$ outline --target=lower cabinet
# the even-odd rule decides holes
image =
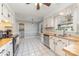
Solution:
[[[13,47],[12,41],[8,42],[8,43],[1,47],[0,48],[0,56],[13,56],[13,50],[12,45]]]
[[[55,52],[55,54],[62,56],[65,56],[66,54],[63,50],[63,48],[69,45],[75,43],[73,42],[68,40],[60,37],[56,37],[50,36],[49,43],[50,43],[49,46],[50,44],[50,49]]]
[[[62,40],[61,38],[58,38],[55,48],[55,52],[57,55],[64,56],[65,54],[63,50],[63,49],[66,45]]]

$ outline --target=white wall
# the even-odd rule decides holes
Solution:
[[[26,22],[25,25],[25,36],[36,35],[37,35],[38,31],[38,24],[37,23],[33,23],[33,24],[30,22]]]

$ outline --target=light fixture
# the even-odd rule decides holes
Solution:
[[[39,3],[39,6],[42,6],[42,3]],[[35,3],[35,5],[36,7],[38,3]]]
[[[59,15],[64,15],[64,13],[62,12],[60,12]]]
[[[6,23],[10,22],[8,21],[10,20],[5,20]]]

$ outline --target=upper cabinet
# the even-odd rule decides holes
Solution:
[[[15,14],[12,10],[8,5],[9,4],[4,3],[0,3],[0,30],[5,31],[7,29],[11,29],[13,32],[14,34],[15,30],[13,30],[17,28],[16,27],[15,22],[16,24],[15,18]]]
[[[53,17],[48,17],[50,18],[45,18],[44,21],[44,27],[47,28],[53,28],[54,26],[54,21]]]
[[[55,29],[57,29],[57,31],[62,31],[68,34],[69,32],[69,34],[73,33],[71,34],[78,33],[79,33],[79,6],[77,4],[73,4],[64,9],[60,11],[56,14],[55,15]]]
[[[7,19],[8,18],[8,14],[9,12],[6,5],[4,4],[2,4],[2,8],[3,16]]]
[[[61,32],[61,31],[66,33],[69,34],[74,33],[72,34],[76,33],[74,34],[79,34],[79,4],[74,4],[70,5],[56,13],[54,13],[56,14],[52,16],[51,14],[51,17],[44,18],[44,20],[43,25],[46,30],[47,28],[47,32],[49,28],[54,28],[54,30]],[[45,31],[45,30],[44,29],[44,31]]]

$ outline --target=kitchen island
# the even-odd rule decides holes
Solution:
[[[4,38],[0,40],[0,56],[13,56],[13,46],[12,39],[14,38]]]
[[[12,41],[12,38],[4,38],[0,40],[0,47],[4,46],[5,45],[9,42]]]

